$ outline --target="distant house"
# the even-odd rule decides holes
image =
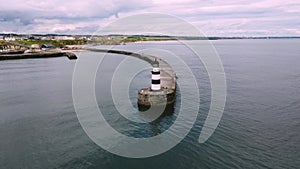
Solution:
[[[51,40],[51,37],[47,36],[45,37],[41,37],[41,40]]]
[[[52,49],[56,47],[52,44],[44,44],[40,46],[42,47],[40,48],[45,49]]]
[[[66,36],[65,35],[64,40],[75,40],[75,38],[70,36]]]
[[[7,41],[14,41],[17,40],[13,37],[5,37],[3,38]]]
[[[38,44],[32,44],[30,47],[30,49],[26,50],[25,53],[36,53],[41,52],[40,45]]]
[[[29,47],[32,49],[40,49],[40,46],[37,44],[33,44]]]
[[[75,37],[71,36],[56,36],[52,39],[57,40],[75,40]]]

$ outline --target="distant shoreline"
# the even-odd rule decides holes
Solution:
[[[55,49],[67,52],[79,52],[84,51],[84,46],[89,45],[95,45],[93,46],[102,45],[125,45],[131,43],[154,42],[181,41],[207,40],[213,41],[218,40],[249,40],[278,39],[300,39],[300,37],[295,36],[275,37],[213,37],[197,37],[171,36],[173,37],[165,36],[158,36],[136,35],[132,35],[128,36],[122,35],[98,36],[73,37],[65,36],[63,38],[67,39],[57,40],[58,39],[63,37],[51,37],[53,39],[41,40],[44,38],[48,38],[48,35],[35,35],[27,39],[22,35],[6,35],[4,36],[10,36],[11,41],[6,39],[4,40],[0,40],[0,55],[10,54],[27,53],[41,53],[41,51],[46,51]],[[19,36],[18,38],[13,36]],[[73,40],[70,39],[73,38]]]

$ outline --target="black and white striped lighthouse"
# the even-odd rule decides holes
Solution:
[[[160,72],[159,63],[155,58],[155,60],[152,65],[153,67],[152,73],[152,77],[151,90],[155,91],[159,91],[161,89],[160,80]]]

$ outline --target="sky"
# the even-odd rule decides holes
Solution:
[[[208,36],[300,36],[300,1],[296,0],[199,0],[62,0],[7,0],[0,0],[1,4],[0,9],[0,33],[11,33],[44,34],[50,33],[61,34],[91,34],[117,20],[133,15],[147,13],[160,13],[169,14],[183,19],[192,24]]]

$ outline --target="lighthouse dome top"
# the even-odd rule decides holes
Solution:
[[[159,63],[155,57],[154,63],[153,61],[152,66],[154,67],[159,67]]]

